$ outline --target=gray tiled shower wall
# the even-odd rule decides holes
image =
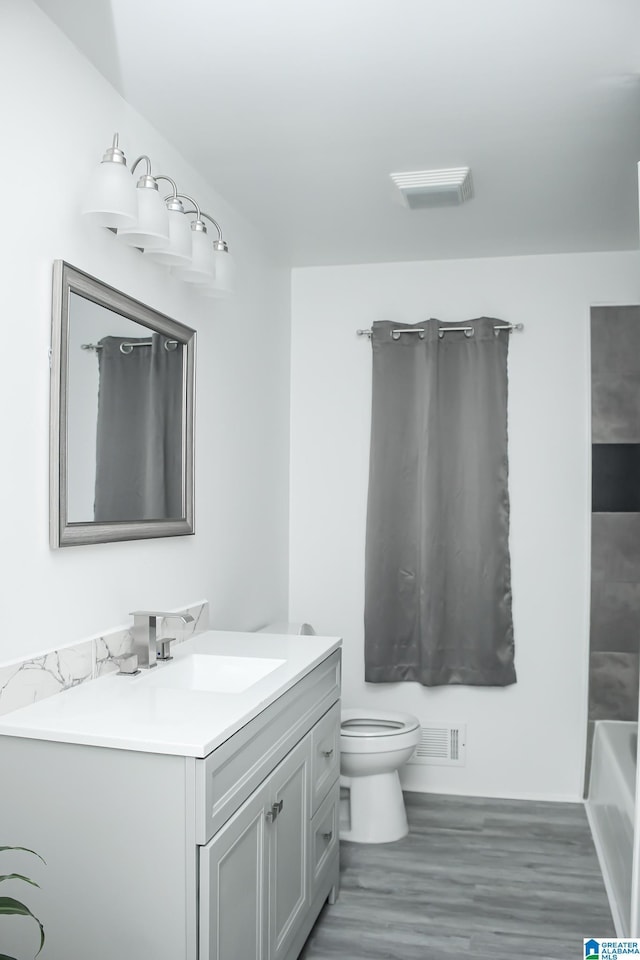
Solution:
[[[589,746],[591,742],[594,721],[600,719],[636,720],[638,715],[638,689],[640,637],[640,513],[636,512],[592,513],[592,552],[589,696]],[[640,306],[592,308],[591,320],[592,444],[640,444]]]

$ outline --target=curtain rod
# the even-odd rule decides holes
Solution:
[[[441,327],[438,331],[440,337],[443,337],[446,332],[463,332],[468,335],[473,335],[475,329],[469,326],[458,326],[454,327]],[[401,334],[406,333],[410,334],[415,333],[422,335],[425,333],[425,328],[398,328],[391,331],[393,339],[399,339]],[[524,330],[524,324],[521,323],[509,324],[499,324],[494,326],[494,331],[506,330],[510,333],[515,331],[519,332]],[[356,329],[356,335],[360,337],[372,338],[372,329],[367,329]]]
[[[131,353],[134,347],[148,346],[152,346],[152,340],[143,341],[129,342],[125,341],[120,344],[120,351],[126,354]],[[164,349],[170,352],[176,349],[178,345],[178,341],[168,339],[163,342]],[[103,349],[102,344],[86,343],[81,345],[81,349],[86,350],[98,351]]]

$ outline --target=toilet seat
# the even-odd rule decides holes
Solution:
[[[396,737],[417,729],[420,723],[416,717],[405,714],[378,710],[348,709],[342,711],[342,715],[340,732],[343,737],[363,739],[385,737]]]

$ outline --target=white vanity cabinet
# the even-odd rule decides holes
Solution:
[[[338,846],[340,682],[340,653],[337,649],[209,754],[198,758],[0,735],[0,843],[35,848],[47,862],[38,873],[41,890],[2,891],[26,901],[45,926],[46,941],[41,960],[243,960],[296,960],[324,902],[335,898],[339,879]],[[15,947],[17,958],[29,956],[32,938]],[[0,954],[4,952],[3,932],[9,920],[0,917]],[[158,698],[158,723],[162,723],[162,697]]]
[[[336,896],[338,877],[339,733],[339,657],[336,653],[197,767],[197,793],[205,802],[197,819],[198,841],[202,843],[199,858],[200,911],[199,915],[200,957],[207,960],[295,960],[324,901]]]
[[[200,913],[201,955],[212,960],[234,960],[237,956],[249,960],[280,960],[285,957],[310,903],[310,887],[308,875],[308,812],[310,747],[308,735],[278,766],[267,780],[200,852]]]

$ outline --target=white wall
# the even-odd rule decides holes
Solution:
[[[412,789],[473,795],[578,799],[582,789],[587,700],[590,526],[590,417],[589,308],[592,303],[640,303],[640,254],[629,252],[297,269],[293,273],[292,321],[290,617],[309,620],[319,632],[344,636],[344,701],[347,706],[368,705],[414,713],[419,719],[468,723],[466,767],[408,766],[404,782]],[[371,363],[369,342],[354,333],[380,319],[412,324],[430,317],[456,322],[483,315],[526,324],[524,332],[511,335],[509,367],[509,417],[512,573],[517,684],[505,689],[463,687],[423,688],[417,684],[364,684],[363,675],[364,548],[370,416]]]
[[[0,663],[59,646],[128,622],[128,612],[136,608],[175,607],[208,597],[213,625],[248,629],[284,615],[287,607],[289,275],[266,258],[268,243],[226,205],[170,145],[107,84],[31,0],[3,0],[0,36],[0,77],[3,105],[2,328],[0,363],[2,551]],[[56,258],[65,260],[197,330],[196,483],[196,535],[192,537],[75,547],[52,551],[48,543],[48,391],[52,263]],[[238,293],[229,303],[203,298],[133,250],[119,245],[113,235],[84,222],[79,214],[85,183],[117,129],[129,161],[144,152],[152,157],[155,171],[169,174],[221,222],[238,266]]]

